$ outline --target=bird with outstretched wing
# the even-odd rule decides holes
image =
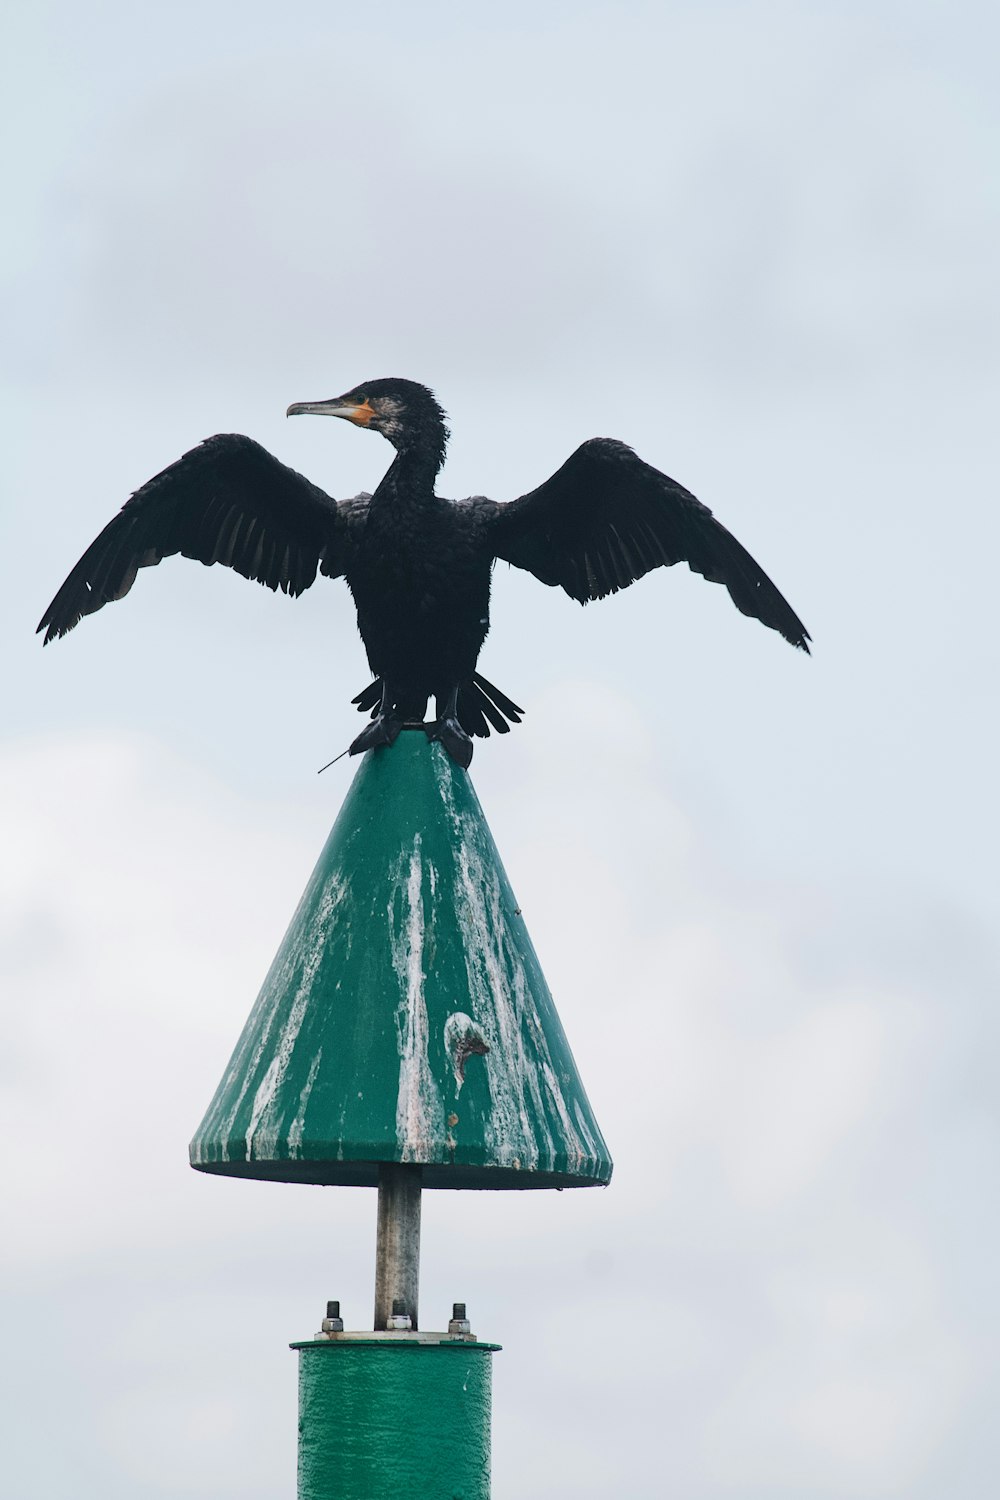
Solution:
[[[496,559],[505,560],[585,604],[625,588],[654,568],[683,562],[706,579],[724,584],[736,606],[808,653],[809,636],[803,624],[755,560],[695,496],[614,439],[585,441],[551,478],[518,499],[503,504],[481,497],[452,502],[434,493],[448,437],[443,411],[428,388],[405,379],[381,379],[361,385],[333,400],[292,405],[287,412],[335,415],[387,437],[397,453],[376,491],[337,501],[246,436],[225,433],[208,439],[142,486],[88,548],[64,582],[39,624],[46,643],[69,632],[82,617],[127,594],[140,569],[177,554],[208,564],[222,563],[250,579],[294,596],[308,588],[318,575],[345,579],[357,606],[359,628],[375,680],[353,701],[373,719],[350,746],[352,754],[393,742],[404,723],[422,722],[430,696],[436,699],[436,719],[425,728],[464,767],[472,760],[472,736],[508,731],[524,711],[475,670],[488,629],[491,576]]]

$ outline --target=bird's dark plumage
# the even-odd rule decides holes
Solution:
[[[809,633],[751,556],[693,495],[613,439],[588,440],[543,485],[505,505],[480,497],[458,502],[438,498],[433,490],[448,436],[441,408],[427,388],[402,379],[369,382],[331,401],[294,405],[288,413],[330,414],[382,433],[396,447],[396,457],[375,493],[338,501],[241,434],[216,435],[192,450],[137,491],[81,557],[38,626],[47,642],[70,631],[82,617],[127,594],[139,569],[178,553],[206,564],[223,563],[250,579],[295,596],[311,585],[317,574],[345,578],[357,604],[359,627],[376,681],[353,701],[375,719],[351,746],[355,751],[391,742],[404,719],[422,719],[430,696],[437,698],[438,720],[431,730],[464,765],[471,759],[471,736],[507,731],[523,711],[475,671],[488,626],[491,571],[496,558],[504,559],[585,603],[626,587],[652,569],[682,561],[711,581],[724,583],[737,607],[808,652]]]
[[[205,441],[141,487],[89,547],[61,587],[38,627],[46,643],[69,632],[82,617],[127,594],[139,569],[178,553],[206,564],[218,562],[269,588],[297,596],[313,583],[318,567],[329,577],[342,577],[351,549],[350,534],[362,524],[369,496],[337,502],[246,436],[221,433]]]
[[[592,439],[582,445],[551,478],[533,491],[498,509],[493,535],[497,556],[528,570],[546,584],[559,585],[582,604],[622,590],[654,568],[683,561],[709,581],[724,583],[738,609],[776,630],[792,644],[808,651],[808,633],[787,602],[744,548],[689,491],[639,458],[626,444],[610,439]]]

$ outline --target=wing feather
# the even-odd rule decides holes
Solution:
[[[56,595],[38,627],[47,642],[67,633],[86,615],[126,595],[140,570],[177,553],[208,565],[220,563],[269,588],[296,595],[311,585],[320,566],[325,576],[341,577],[351,557],[355,538],[367,514],[368,495],[338,502],[251,440],[239,434],[220,434],[205,441],[140,488],[85,552]]]
[[[491,526],[495,555],[535,574],[544,584],[558,585],[583,604],[624,589],[655,567],[686,561],[691,569],[710,581],[724,583],[737,608],[775,630],[794,645],[808,652],[809,632],[754,559],[691,492],[640,459],[627,445],[610,439],[594,439],[582,445],[552,477],[536,489],[507,504],[497,506]]]

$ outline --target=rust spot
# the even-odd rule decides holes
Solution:
[[[458,1012],[451,1015],[445,1023],[444,1034],[445,1045],[451,1057],[457,1085],[460,1090],[464,1080],[466,1062],[471,1055],[488,1055],[490,1048],[480,1028],[472,1018],[463,1012]]]
[[[450,1130],[452,1129],[458,1124],[459,1120],[458,1114],[450,1113],[447,1118],[447,1124]]]
[[[463,1040],[456,1052],[455,1064],[459,1077],[464,1079],[465,1066],[469,1057],[475,1055],[484,1056],[488,1054],[490,1050],[489,1046],[484,1039],[478,1036],[472,1036]]]

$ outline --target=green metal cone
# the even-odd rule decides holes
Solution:
[[[190,1147],[190,1163],[199,1170],[276,1180],[375,1185],[380,1162],[420,1163],[426,1187],[518,1188],[598,1185],[610,1181],[612,1164],[469,776],[420,732],[404,732],[393,747],[366,754],[211,1105]]]

